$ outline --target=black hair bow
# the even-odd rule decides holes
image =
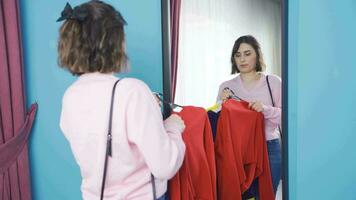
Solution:
[[[77,6],[76,6],[73,10],[71,6],[67,1],[67,3],[64,9],[61,13],[61,17],[60,17],[56,20],[57,22],[69,19],[73,19],[79,21],[79,22],[83,22],[86,18],[88,15],[88,11]]]

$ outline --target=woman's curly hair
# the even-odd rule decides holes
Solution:
[[[60,28],[60,34],[58,46],[59,58],[58,62],[60,66],[67,69],[74,75],[79,75],[90,72],[99,72],[104,73],[121,72],[126,70],[127,62],[127,57],[125,51],[125,41],[124,28],[125,22],[120,13],[112,7],[112,6],[100,1],[91,1],[76,7],[74,11],[79,10],[82,12],[86,12],[86,16],[84,20],[68,19],[64,22]]]

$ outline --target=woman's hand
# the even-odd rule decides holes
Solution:
[[[264,109],[263,108],[264,105],[259,101],[253,101],[255,102],[250,102],[248,106],[249,108],[258,112],[263,112]]]
[[[227,89],[225,89],[227,88],[223,89],[221,99],[223,103],[228,100],[231,96],[231,92]]]
[[[183,133],[184,128],[185,130],[185,126],[184,122],[180,116],[176,114],[173,114],[169,116],[165,121],[165,123],[172,123],[176,124]]]

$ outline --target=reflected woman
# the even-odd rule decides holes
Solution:
[[[263,113],[265,121],[265,134],[267,142],[268,153],[271,173],[274,192],[276,195],[277,188],[281,178],[281,157],[280,136],[279,127],[281,123],[281,78],[275,75],[267,75],[262,72],[265,65],[263,59],[259,43],[252,35],[246,35],[237,39],[234,44],[231,56],[231,74],[239,74],[234,78],[222,83],[219,88],[218,101],[223,101],[227,100],[229,94],[223,89],[227,87],[236,95],[249,103],[249,108],[258,112]]]

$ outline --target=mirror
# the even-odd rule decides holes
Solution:
[[[191,105],[206,108],[213,106],[219,99],[217,94],[222,92],[220,86],[228,80],[240,80],[241,86],[235,88],[249,88],[253,90],[258,81],[249,84],[244,78],[243,72],[231,75],[232,57],[234,61],[246,58],[236,58],[245,54],[242,45],[238,45],[236,52],[232,55],[234,43],[239,37],[249,35],[253,36],[259,44],[264,63],[262,70],[263,75],[257,73],[257,80],[264,79],[267,74],[269,78],[279,77],[279,88],[281,101],[279,103],[281,121],[286,122],[286,114],[287,110],[286,105],[287,92],[286,77],[287,64],[285,56],[286,44],[285,36],[286,30],[285,22],[286,4],[285,0],[199,0],[191,1],[181,0],[177,1],[171,0],[169,5],[168,1],[162,0],[163,74],[163,80],[164,98],[179,105]],[[273,131],[278,132],[283,132],[283,137],[279,137],[282,145],[281,167],[280,171],[282,179],[279,183],[275,199],[287,199],[288,189],[287,134],[286,123],[283,123],[285,128]],[[252,100],[264,102],[255,96],[249,98],[247,89],[245,93],[240,91],[232,91],[238,96],[246,97],[248,102]],[[269,92],[266,86],[265,96],[274,93]],[[270,139],[266,133],[266,141]],[[256,48],[251,48],[256,54]],[[241,44],[247,44],[245,40]],[[267,121],[264,125],[269,126]]]

